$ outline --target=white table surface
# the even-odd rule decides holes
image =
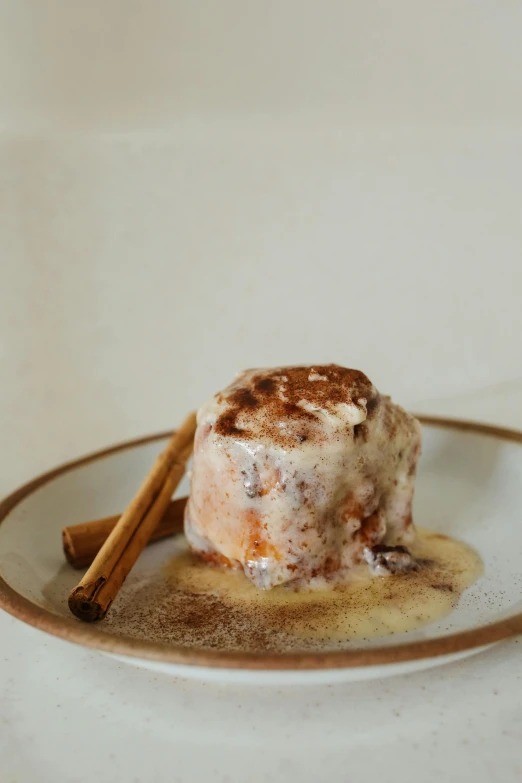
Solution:
[[[378,781],[408,783],[468,780],[483,783],[494,780],[513,783],[522,777],[522,640],[508,641],[472,658],[425,672],[390,679],[325,687],[294,688],[218,686],[153,674],[45,635],[1,613],[0,704],[0,750],[2,783],[34,781],[133,783],[215,781],[243,783],[247,781]],[[496,423],[522,427],[521,384],[505,384],[496,388],[430,406],[438,412],[492,419],[491,410],[497,410]]]

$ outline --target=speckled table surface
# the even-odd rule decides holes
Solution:
[[[408,783],[423,781],[519,781],[522,774],[521,737],[522,733],[520,643],[515,641],[497,647],[461,663],[400,678],[338,686],[276,689],[207,685],[156,676],[47,637],[4,616],[0,626],[2,637],[2,730],[0,736],[3,781],[57,780],[78,783],[89,780],[142,782],[207,781],[242,783],[249,781],[381,780]]]
[[[0,698],[2,783],[39,780],[78,783],[89,780],[142,783],[182,781],[217,781],[226,782],[263,781],[374,780],[410,782],[441,780],[515,783],[522,776],[521,640],[510,641],[464,661],[404,677],[332,686],[293,688],[222,686],[155,675],[42,634],[4,614],[0,614]],[[522,426],[518,400],[522,387],[513,384],[467,398],[467,412],[481,419],[480,411],[498,410],[497,423]],[[461,414],[458,398],[449,403],[455,415]],[[439,413],[449,412],[439,403]]]

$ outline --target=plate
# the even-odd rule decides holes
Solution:
[[[80,574],[63,561],[60,532],[63,526],[118,513],[125,507],[170,433],[163,433],[118,445],[61,466],[21,487],[0,504],[0,606],[26,623],[74,643],[98,649],[130,663],[180,676],[225,681],[289,683],[320,683],[379,677],[427,668],[473,654],[498,641],[522,633],[522,570],[519,565],[522,551],[522,433],[470,422],[425,417],[419,417],[423,424],[423,449],[416,489],[414,516],[417,525],[452,535],[474,548],[484,560],[484,575],[465,592],[455,610],[441,620],[414,631],[343,645],[343,649],[268,651],[216,644],[212,647],[194,646],[192,637],[180,640],[179,627],[173,628],[174,619],[165,610],[160,617],[154,593],[176,548],[180,546],[180,537],[151,544],[140,557],[106,620],[96,624],[85,624],[69,615],[66,599]],[[124,613],[124,607],[136,601],[137,611]],[[223,639],[228,634],[226,614],[223,620]]]

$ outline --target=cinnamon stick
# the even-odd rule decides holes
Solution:
[[[90,622],[102,619],[106,614],[125,579],[163,516],[175,490],[185,471],[186,463],[192,451],[196,422],[196,413],[191,413],[177,432],[173,434],[166,448],[158,457],[134,498],[111,532],[78,586],[70,594],[68,603],[71,612],[81,619]]]
[[[65,556],[70,565],[77,569],[84,568],[90,565],[120,518],[121,515],[117,515],[65,527],[62,531],[62,543]],[[186,496],[170,502],[164,514],[151,536],[150,541],[158,540],[183,531],[183,520],[184,510],[187,500]]]

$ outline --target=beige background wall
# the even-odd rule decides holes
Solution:
[[[174,425],[186,411],[247,365],[332,360],[364,368],[379,386],[410,406],[462,408],[466,395],[522,377],[521,309],[522,51],[519,40],[522,6],[516,3],[440,3],[428,10],[417,3],[265,2],[78,2],[21,0],[0,5],[0,417],[5,455],[0,484],[2,491],[59,461],[119,439]]]

